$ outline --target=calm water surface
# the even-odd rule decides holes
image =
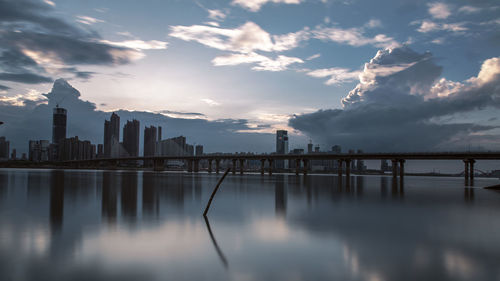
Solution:
[[[209,221],[205,221],[201,215],[212,190],[220,175],[121,171],[75,171],[2,169],[0,173],[0,280],[367,280],[372,281],[399,280],[500,280],[500,192],[478,189],[465,189],[461,178],[441,178],[407,177],[403,188],[392,181],[390,177],[366,176],[352,178],[351,187],[340,186],[335,176],[313,176],[275,175],[271,177],[255,175],[228,175],[216,196],[209,213]],[[477,179],[476,187],[498,184],[499,180]]]

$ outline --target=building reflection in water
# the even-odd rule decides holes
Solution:
[[[7,196],[7,189],[9,185],[9,177],[8,173],[0,173],[0,200]]]
[[[116,222],[117,212],[117,192],[118,194],[117,185],[117,178],[116,174],[108,171],[104,171],[102,175],[102,199],[101,212],[103,220],[108,222],[108,224],[113,224]]]
[[[51,181],[50,190],[50,227],[53,232],[58,232],[62,229],[64,210],[64,184],[65,186],[64,177],[64,171],[60,170],[55,170],[51,172],[50,183]]]
[[[159,189],[161,178],[154,173],[143,172],[142,177],[142,213],[145,218],[152,217],[158,217],[160,205],[159,204],[158,187]]]
[[[120,175],[121,179],[121,214],[125,219],[126,221],[131,222],[135,222],[137,218],[137,190],[138,192],[137,183],[138,178],[137,176],[137,172],[125,172]]]
[[[283,175],[277,175],[275,179],[275,212],[278,217],[286,217],[287,197],[285,187],[285,181],[287,176]]]

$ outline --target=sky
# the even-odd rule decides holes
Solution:
[[[205,144],[205,151],[241,151],[270,152],[274,150],[274,131],[285,128],[290,134],[290,148],[305,148],[309,140],[326,150],[339,143],[345,150],[352,148],[373,151],[500,150],[500,3],[494,1],[344,0],[308,0],[146,1],[0,0],[0,122],[0,135],[6,136],[19,151],[26,151],[28,139],[51,139],[51,109],[56,103],[68,109],[68,134],[102,144],[103,122],[114,110],[120,113],[122,124],[128,119],[138,118],[142,126],[163,125],[166,138],[184,134],[190,142]]]

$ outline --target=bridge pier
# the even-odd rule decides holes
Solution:
[[[212,163],[213,159],[208,159],[208,173],[212,173]]]
[[[239,158],[239,162],[240,166],[239,165],[240,171],[240,175],[243,175],[244,173],[244,167],[245,159],[241,158],[240,160]]]
[[[404,172],[405,159],[400,159],[399,162],[400,168],[399,166],[400,172],[399,170],[400,178],[400,187],[403,188],[404,179],[404,175],[405,171]]]
[[[338,164],[338,168],[337,170],[339,179],[341,179],[343,172],[343,160],[341,159],[339,159],[337,160]]]
[[[399,160],[395,159],[390,160],[392,161],[392,175],[394,179],[397,178],[398,166],[398,161]]]
[[[268,169],[269,176],[271,176],[273,171],[273,159],[269,158],[268,160],[269,164],[269,171]]]
[[[197,159],[192,161],[194,162],[194,172],[197,173],[199,172],[199,160]]]
[[[261,162],[261,172],[260,170],[261,175],[264,175],[265,171],[265,163],[266,159],[262,159],[260,160]]]
[[[303,171],[303,175],[307,175],[307,174],[309,167],[309,160],[307,159],[303,159],[304,167]]]
[[[219,174],[220,170],[219,172],[220,168],[220,161],[222,160],[219,159],[214,160],[216,161],[216,174]]]
[[[298,176],[300,173],[301,159],[297,158],[299,159],[295,159],[296,161],[295,160],[296,164],[296,169],[295,174]]]
[[[162,159],[154,159],[153,162],[153,167],[154,171],[163,171],[164,169],[164,160]]]
[[[236,164],[237,160],[236,159],[232,159],[232,174],[235,175],[236,173]]]
[[[187,172],[189,172],[189,173],[193,172],[193,160],[189,160],[191,159],[187,160],[188,163],[187,168]]]
[[[474,166],[475,160],[473,159],[466,159],[462,161],[464,161],[465,165],[464,171],[465,183],[466,186],[473,186],[474,184]]]
[[[346,167],[346,186],[349,186],[350,184],[350,179],[351,163],[351,159],[345,159]]]

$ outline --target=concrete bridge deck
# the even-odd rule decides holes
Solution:
[[[232,162],[232,173],[235,174],[237,169],[237,163],[239,163],[239,172],[243,175],[245,168],[245,161],[250,160],[261,160],[261,174],[265,173],[266,160],[268,164],[267,172],[271,175],[273,171],[273,162],[277,160],[289,160],[295,168],[296,174],[302,173],[307,175],[310,160],[329,160],[338,161],[338,170],[339,180],[344,173],[348,182],[350,177],[350,163],[354,160],[392,160],[392,174],[395,179],[398,175],[402,181],[404,174],[404,165],[406,160],[459,160],[464,162],[464,176],[466,185],[472,185],[474,178],[474,163],[478,160],[500,160],[500,152],[430,152],[428,153],[357,153],[353,154],[343,153],[336,154],[328,153],[294,154],[208,154],[197,156],[149,156],[114,158],[102,158],[82,160],[65,161],[61,163],[70,166],[80,166],[101,167],[103,164],[107,166],[117,166],[119,162],[146,161],[153,165],[155,171],[160,171],[164,169],[165,161],[172,160],[186,161],[188,172],[199,172],[199,163],[202,159],[208,161],[208,172],[212,173],[212,164],[215,160],[215,172],[219,173],[221,161],[226,161],[228,160]]]

